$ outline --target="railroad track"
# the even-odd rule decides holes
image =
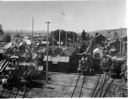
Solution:
[[[91,94],[91,97],[105,97],[108,91],[115,79],[111,79],[111,77],[106,74],[105,73],[103,79],[102,77],[102,82],[100,81],[101,77],[102,76],[99,77],[97,81],[94,89]],[[109,83],[107,82],[110,81]]]
[[[83,88],[85,82],[86,76],[85,75],[83,76],[81,75],[80,74],[78,75],[77,80],[75,86],[71,94],[71,97],[81,97],[82,96],[82,88]],[[83,78],[83,79],[82,78]],[[82,80],[81,80],[82,79]]]
[[[75,86],[71,95],[71,97],[81,97],[82,93],[82,89],[84,85],[86,77],[84,74],[83,81],[81,81],[80,77],[81,79],[82,75],[78,75],[78,78],[76,82]],[[87,48],[86,51],[88,51],[88,49],[91,43],[90,43]]]
[[[15,89],[11,90],[9,90],[5,89],[0,91],[0,97],[13,98],[18,98],[16,97],[20,98],[19,97],[25,98],[27,93],[31,90],[28,88],[23,92],[17,89],[13,90]]]

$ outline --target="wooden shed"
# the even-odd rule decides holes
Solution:
[[[49,71],[58,72],[69,72],[70,64],[69,60],[69,56],[48,56],[48,60],[49,68],[48,66],[49,70]],[[43,62],[44,60],[44,67],[45,65],[46,66],[47,56],[44,56]],[[46,67],[45,67],[45,68],[46,68]]]

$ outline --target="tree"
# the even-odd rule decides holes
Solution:
[[[1,23],[0,26],[0,34],[3,34],[3,31]]]
[[[86,40],[86,33],[83,29],[83,31],[81,35],[82,40]]]
[[[52,38],[52,33],[54,33],[54,40],[59,41],[59,31],[60,33],[60,40],[65,43],[66,43],[66,32],[67,34],[67,43],[70,38],[71,42],[73,42],[73,33],[74,35],[74,42],[78,41],[77,40],[77,34],[75,32],[71,31],[60,30],[56,30],[51,32],[51,36]]]
[[[13,37],[17,38],[20,38],[20,34],[17,34]]]
[[[11,41],[11,35],[10,34],[6,34],[4,38],[4,41],[8,43],[9,42]]]

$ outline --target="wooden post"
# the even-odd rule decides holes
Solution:
[[[48,83],[48,56],[49,46],[48,42],[49,32],[49,24],[52,23],[48,21],[46,22],[47,26],[47,53],[46,51],[47,55],[46,68],[46,83]]]
[[[66,33],[66,48],[67,46],[67,31]]]
[[[74,32],[73,34],[73,47],[74,45]]]
[[[34,18],[32,16],[32,39],[33,41],[33,37],[34,25]]]
[[[120,54],[124,53],[123,52],[123,42],[121,38],[120,40]]]
[[[59,48],[60,46],[60,42],[61,34],[61,30],[59,30]]]
[[[53,51],[52,50],[54,56],[54,31],[52,34],[52,49]]]

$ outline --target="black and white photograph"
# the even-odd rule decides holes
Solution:
[[[127,62],[127,0],[36,0],[22,0],[0,0],[0,98],[83,98],[106,97],[110,98],[117,97],[128,97],[128,90],[127,81],[128,77]]]

